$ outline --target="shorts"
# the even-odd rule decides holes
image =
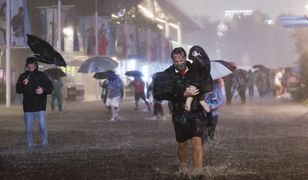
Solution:
[[[107,97],[106,102],[105,106],[106,104],[107,108],[109,106],[113,106],[118,108],[120,103],[121,97],[117,96],[119,97]]]
[[[199,137],[203,139],[205,126],[206,121],[207,121],[205,116],[203,112],[200,112],[189,115],[185,124],[180,123],[176,120],[176,116],[173,115],[172,119],[175,131],[176,139],[177,142],[181,143],[186,141],[194,137]]]
[[[146,100],[145,95],[145,93],[143,92],[139,92],[141,93],[135,93],[135,101],[139,101],[140,98],[145,101]]]

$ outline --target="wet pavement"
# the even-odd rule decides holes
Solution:
[[[146,106],[141,102],[141,110],[135,112],[133,99],[124,99],[120,113],[123,119],[115,122],[109,122],[110,115],[101,102],[65,102],[65,111],[60,113],[51,111],[49,106],[47,112],[47,122],[49,137],[49,147],[37,145],[29,149],[26,145],[22,106],[13,106],[9,108],[0,105],[0,179],[149,179],[262,179],[308,179],[308,108],[300,104],[281,100],[277,101],[271,97],[249,101],[244,106],[237,99],[233,104],[222,107],[216,134],[213,141],[205,142],[205,166],[204,173],[200,176],[195,176],[188,173],[179,172],[177,168],[176,144],[170,116],[165,120],[152,121],[143,119],[153,114],[145,110]],[[36,124],[35,129],[35,140],[39,141],[39,131]],[[168,112],[165,103],[165,112]]]

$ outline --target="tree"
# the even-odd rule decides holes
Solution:
[[[296,60],[294,49],[294,43],[290,37],[290,31],[282,27],[281,23],[277,23],[273,25],[270,25],[267,23],[268,17],[260,11],[256,11],[250,16],[236,16],[227,24],[228,30],[223,37],[223,43],[224,45],[221,51],[222,57],[230,60],[242,65],[249,66],[247,65],[261,64],[265,65],[269,67],[286,66],[293,64]]]
[[[218,44],[217,27],[219,23],[220,22],[212,22],[208,17],[204,16],[197,16],[193,18],[203,27],[201,30],[188,33],[183,36],[183,41],[185,44],[196,45],[203,47],[211,59],[215,59],[217,55],[216,53],[217,47],[218,49],[217,42]]]

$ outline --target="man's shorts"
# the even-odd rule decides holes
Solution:
[[[135,93],[135,101],[139,101],[140,98],[143,100],[147,99],[145,97],[145,93],[143,92],[137,92],[139,93]]]
[[[177,119],[177,117],[173,115],[172,119],[175,131],[176,139],[176,141],[181,143],[193,138],[194,137],[199,137],[202,139],[203,139],[204,131],[206,120],[206,118],[203,112],[198,112],[200,113],[194,113],[189,116],[185,124],[181,123],[175,119]]]
[[[121,97],[107,97],[106,102],[106,106],[108,107],[109,106],[113,106],[118,108],[120,103]]]

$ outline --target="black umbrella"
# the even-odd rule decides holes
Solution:
[[[230,74],[236,70],[236,67],[234,63],[229,62],[222,60],[211,60],[211,72],[210,70],[211,75],[214,80],[217,79],[221,78]]]
[[[142,72],[141,72],[137,70],[131,70],[133,71],[128,71],[124,74],[128,76],[139,77],[143,76]]]
[[[47,69],[43,71],[46,75],[52,79],[59,79],[66,76],[65,72],[63,72],[63,70],[59,68],[55,68],[57,67],[53,68]]]
[[[106,79],[114,76],[116,74],[111,70],[107,70],[109,71],[95,73],[93,77],[93,78],[98,79]]]
[[[262,71],[265,71],[269,69],[263,65],[259,64],[255,65],[254,65],[251,67],[258,69]]]
[[[40,61],[47,64],[54,64],[58,66],[61,66],[66,67],[66,63],[62,56],[47,42],[35,36],[28,34],[27,35],[27,39],[28,37],[27,43],[32,51],[33,51],[38,59],[38,61]]]

